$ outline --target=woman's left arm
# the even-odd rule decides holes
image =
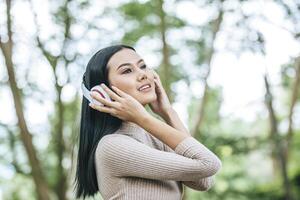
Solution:
[[[188,135],[191,136],[191,135],[187,129],[185,127],[181,121],[176,111],[172,108],[170,108],[163,117],[167,124],[168,124],[174,128],[180,130],[184,132]],[[210,189],[214,183],[214,179],[212,178],[215,176],[209,176],[211,177],[204,178],[198,179],[200,180],[190,181],[181,181],[184,185],[195,190],[202,191],[206,191]],[[165,151],[170,152],[174,152],[172,149],[165,144],[163,142],[164,150]]]
[[[189,132],[185,127],[178,116],[177,112],[173,109],[166,93],[163,87],[159,76],[154,69],[152,70],[155,84],[155,91],[157,95],[157,100],[151,103],[150,102],[150,107],[153,112],[163,118],[166,123],[176,129],[187,134],[188,136],[192,136]],[[181,181],[183,184],[193,189],[201,191],[207,191],[214,183],[214,181],[213,177],[215,176],[208,176],[210,177],[203,178],[193,181]],[[163,150],[169,152],[173,152],[175,153],[169,146],[163,143]]]

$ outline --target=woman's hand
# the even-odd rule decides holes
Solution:
[[[99,111],[102,112],[108,113],[115,117],[119,118],[125,121],[129,121],[138,124],[140,123],[140,121],[149,115],[149,114],[143,106],[143,105],[139,103],[136,99],[114,86],[112,86],[113,91],[104,84],[101,84],[101,86],[108,94],[113,101],[110,101],[103,98],[97,93],[92,91],[91,95],[92,97],[103,104],[103,106],[90,103],[89,105],[94,109]]]
[[[162,85],[159,75],[152,69],[152,71],[154,75],[155,90],[157,97],[156,101],[150,103],[150,107],[153,112],[164,118],[166,117],[167,113],[172,107],[170,103],[169,99]]]

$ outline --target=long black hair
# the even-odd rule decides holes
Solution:
[[[83,197],[84,200],[88,196],[94,196],[98,191],[98,187],[96,175],[94,159],[95,153],[98,143],[104,135],[112,134],[119,129],[122,123],[122,120],[107,113],[97,111],[91,108],[87,99],[83,97],[82,102],[81,115],[79,144],[78,151],[76,175],[75,180],[76,194],[76,198]],[[136,51],[133,47],[121,44],[107,47],[98,51],[92,56],[87,65],[82,81],[86,88],[90,90],[94,86],[103,83],[109,87],[108,78],[108,68],[107,64],[112,55],[124,48],[128,48]]]

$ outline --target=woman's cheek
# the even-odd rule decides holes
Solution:
[[[133,90],[135,90],[135,85],[132,83],[125,80],[126,81],[123,81],[119,83],[119,88],[123,91],[127,93],[132,93]]]

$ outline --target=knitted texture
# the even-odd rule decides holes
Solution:
[[[212,187],[214,183],[214,175],[221,169],[222,164],[219,158],[211,151],[201,143],[191,136],[186,138],[178,144],[174,150],[136,124],[129,122],[123,122],[121,128],[114,133],[103,137],[98,144],[95,155],[95,164],[99,191],[104,200],[181,200],[183,195],[183,184],[190,188],[200,191],[205,191]]]

